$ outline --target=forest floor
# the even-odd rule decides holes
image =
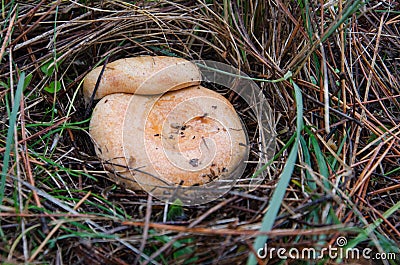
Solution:
[[[11,1],[1,1],[0,38],[0,162],[2,172],[0,186],[0,260],[5,264],[254,264],[373,264],[400,264],[400,3],[396,1],[309,1],[305,0],[249,1],[213,0],[181,1]],[[250,160],[244,173],[230,191],[214,201],[195,206],[169,205],[142,191],[130,191],[112,181],[95,153],[89,133],[89,118],[85,116],[87,109],[82,96],[82,84],[86,73],[105,61],[144,55],[163,55],[195,60],[211,60],[227,64],[244,72],[259,86],[272,110],[271,119],[275,125],[276,145],[270,157],[261,159],[263,140],[259,136],[259,118],[248,114],[246,104],[230,93],[223,93],[237,109],[249,132]],[[334,248],[338,251],[354,250],[368,252],[354,258],[324,252],[319,260],[302,255],[283,260],[276,249],[291,253]],[[257,188],[247,188],[253,177],[264,176]]]

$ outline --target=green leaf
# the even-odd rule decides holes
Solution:
[[[4,87],[5,89],[9,89],[9,84],[7,84],[4,82],[0,81],[0,87]]]
[[[168,220],[172,220],[176,219],[176,217],[182,216],[184,212],[183,209],[182,205],[183,205],[182,201],[178,199],[176,199],[170,207],[170,208],[167,214],[167,218]]]
[[[51,76],[54,72],[55,66],[54,68],[55,64],[53,64],[53,61],[50,61],[40,67],[41,71],[47,76]]]
[[[44,87],[44,90],[50,93],[58,92],[61,88],[61,84],[60,81],[52,81],[49,85],[49,86]]]
[[[25,90],[29,84],[33,76],[31,72],[30,74],[26,75],[23,87],[23,90]]]
[[[55,63],[55,59],[46,63],[40,67],[41,71],[47,76],[52,76],[55,70],[58,70],[59,65],[63,62],[61,61],[59,61]]]

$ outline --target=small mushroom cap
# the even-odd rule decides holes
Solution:
[[[241,121],[230,102],[218,93],[200,86],[194,86],[186,89],[166,93],[161,96],[144,96],[138,95],[116,94],[106,96],[96,105],[90,124],[90,133],[95,143],[97,155],[105,162],[117,164],[108,166],[117,180],[125,184],[129,188],[138,189],[137,181],[145,190],[150,190],[154,187],[180,185],[185,186],[202,185],[221,178],[226,178],[247,160],[247,138]]]
[[[182,58],[163,56],[144,56],[121,59],[107,64],[104,71],[98,88],[95,95],[94,99],[100,99],[107,95],[115,93],[123,93],[147,95],[161,94],[167,91],[177,90],[186,87],[200,84],[201,74],[196,65]],[[83,92],[86,103],[88,102],[92,95],[97,81],[102,69],[100,65],[87,74],[83,84]]]

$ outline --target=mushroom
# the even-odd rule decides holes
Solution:
[[[200,85],[200,72],[194,64],[183,59],[167,57],[138,57],[118,60],[110,64],[105,68],[96,97],[101,99],[94,108],[89,128],[97,156],[103,161],[106,168],[117,182],[124,184],[129,189],[143,189],[151,191],[161,187],[189,187],[205,185],[214,181],[227,179],[237,168],[242,167],[248,154],[246,133],[239,117],[231,103],[221,95]],[[86,100],[90,97],[100,72],[99,68],[95,68],[86,78],[84,84],[84,92]]]
[[[122,93],[148,95],[162,94],[167,91],[176,90],[194,85],[200,84],[201,74],[196,65],[186,60],[180,58],[164,56],[144,56],[140,57],[136,57],[121,59],[108,64],[106,66],[97,90],[94,99],[100,99],[107,95],[117,93]],[[86,103],[91,97],[102,68],[101,66],[94,69],[86,75],[83,86],[83,93]]]

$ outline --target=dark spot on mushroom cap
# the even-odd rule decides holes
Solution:
[[[192,158],[194,159],[190,159],[189,164],[194,167],[198,167],[199,163],[199,159],[197,158]]]
[[[217,176],[217,173],[211,168],[210,167],[210,172],[213,177]]]

